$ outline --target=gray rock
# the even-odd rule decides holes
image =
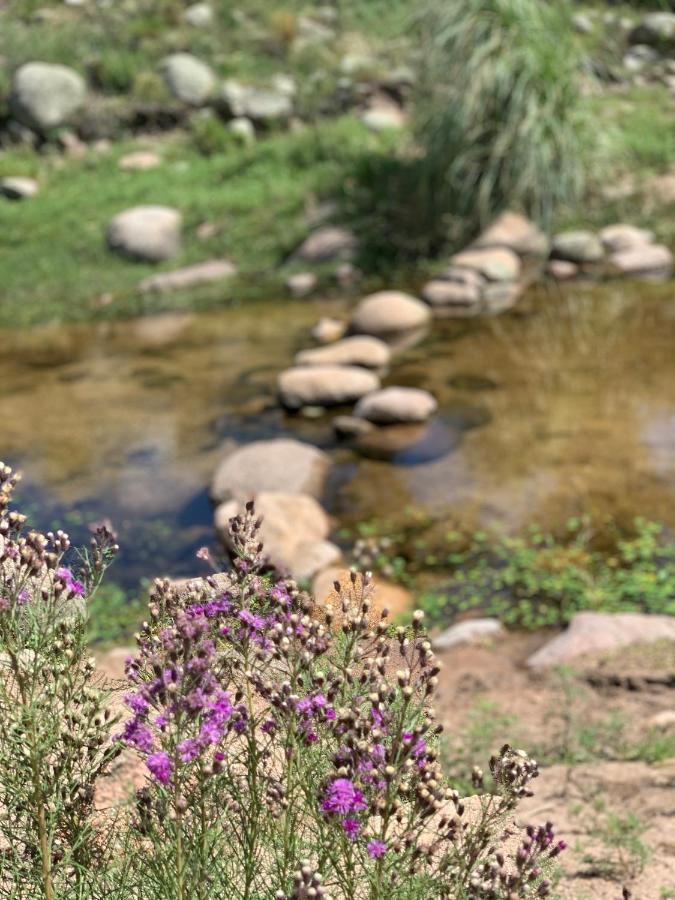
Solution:
[[[345,322],[329,317],[322,317],[311,330],[312,337],[319,343],[323,345],[329,344],[339,340],[345,335],[347,327]]]
[[[358,366],[370,369],[383,369],[389,365],[391,358],[391,351],[387,344],[373,336],[352,336],[323,347],[310,349],[299,352],[296,356],[295,363],[300,366],[335,365]]]
[[[538,256],[545,255],[548,251],[549,244],[547,236],[530,220],[521,214],[510,211],[505,211],[481,234],[473,244],[474,248],[493,248],[500,247],[508,249],[522,256]]]
[[[378,389],[381,384],[377,375],[360,367],[350,366],[300,366],[289,369],[281,373],[278,379],[278,389],[281,402],[288,409],[296,410],[306,406],[337,406],[355,402],[366,394]]]
[[[480,311],[482,299],[482,287],[476,284],[439,279],[426,283],[421,292],[422,299],[431,306],[436,316],[462,316],[475,315]]]
[[[250,145],[254,143],[256,135],[254,126],[250,119],[242,116],[232,119],[228,124],[228,129],[243,145]]]
[[[630,44],[643,44],[660,47],[675,44],[675,12],[653,12],[646,15],[629,35]]]
[[[611,614],[584,612],[576,615],[571,621],[566,631],[547,643],[527,660],[527,665],[533,668],[545,668],[569,663],[586,654],[612,651],[632,644],[654,642],[662,639],[675,640],[675,617],[662,615],[651,615],[635,613]]]
[[[376,427],[365,419],[354,416],[344,415],[335,417],[332,422],[333,428],[337,435],[343,437],[356,437],[371,433]]]
[[[214,16],[212,7],[208,3],[200,2],[187,7],[183,15],[184,21],[188,24],[194,27],[204,28],[209,26],[213,21]]]
[[[601,262],[605,256],[602,244],[597,234],[584,230],[577,230],[557,234],[553,239],[551,254],[553,258],[561,259],[580,264]]]
[[[350,327],[354,332],[375,335],[380,335],[413,330],[425,326],[431,318],[431,313],[427,305],[411,295],[398,291],[381,291],[370,295],[361,300],[354,310],[350,320]]]
[[[322,493],[327,473],[330,466],[330,459],[325,453],[310,445],[286,438],[267,441],[258,441],[236,449],[221,462],[216,471],[211,486],[211,496],[216,503],[223,503],[233,499],[246,500],[262,492],[280,492],[288,494],[306,494],[317,497]]]
[[[165,58],[162,63],[162,71],[166,84],[174,97],[184,103],[194,106],[202,106],[208,101],[212,94],[215,86],[215,77],[213,72],[207,64],[188,53],[175,53]]]
[[[327,540],[330,530],[330,518],[313,497],[305,495],[276,492],[260,492],[255,497],[256,513],[262,517],[260,536],[266,557],[274,566],[299,580],[308,580],[324,569],[336,563],[341,557],[341,550]],[[227,547],[230,543],[228,526],[230,518],[242,512],[244,501],[232,500],[218,506],[215,512],[215,529]]]
[[[39,191],[39,183],[34,179],[21,176],[8,176],[0,179],[0,195],[12,200],[24,200],[36,196]]]
[[[497,636],[504,632],[504,628],[499,620],[494,618],[470,619],[456,624],[447,629],[432,640],[432,646],[434,650],[439,651],[447,650],[460,645],[477,643]]]
[[[629,73],[634,74],[641,72],[648,66],[652,66],[659,61],[660,57],[658,52],[654,48],[644,44],[638,44],[631,47],[628,52],[624,55],[622,62],[624,67]]]
[[[521,263],[517,254],[505,247],[488,247],[484,248],[469,248],[452,257],[451,262],[453,266],[473,270],[481,275],[489,281],[514,281],[519,277],[521,269]]]
[[[310,263],[317,263],[343,259],[350,259],[355,253],[357,246],[357,239],[351,230],[335,226],[324,226],[319,228],[306,238],[294,254],[294,258]]]
[[[211,260],[205,262],[186,267],[170,272],[161,273],[144,279],[138,286],[138,290],[143,293],[150,292],[167,292],[175,290],[189,289],[199,285],[220,281],[234,276],[237,272],[236,267],[230,262],[226,260]]]
[[[74,70],[66,66],[37,62],[30,62],[23,65],[14,73],[9,100],[12,114],[21,123],[38,132],[45,132],[68,123],[84,103],[86,92],[85,80]]]
[[[137,206],[121,212],[112,219],[107,230],[108,247],[118,253],[132,259],[142,261],[157,262],[169,259],[177,254],[180,248],[180,231],[182,219],[180,213],[173,208],[161,206]]]
[[[640,276],[667,277],[673,269],[673,255],[669,248],[664,245],[652,244],[647,244],[613,254],[609,260],[610,265],[620,274],[626,276]]]
[[[266,124],[289,119],[293,112],[293,99],[288,93],[270,88],[261,88],[247,85],[232,79],[227,79],[220,87],[220,100],[227,113],[233,117],[245,117],[255,122]]]
[[[510,310],[516,303],[522,294],[523,288],[522,284],[514,282],[493,282],[486,285],[483,291],[482,299],[484,312],[492,315],[501,313]]]
[[[640,248],[653,243],[655,236],[652,231],[636,227],[629,224],[619,223],[605,227],[600,231],[599,236],[604,248],[608,252],[613,253]]]
[[[584,12],[578,12],[572,16],[572,23],[575,30],[576,31],[581,34],[588,34],[592,33],[594,29],[594,25],[592,20],[588,14]]]
[[[312,272],[300,272],[289,276],[286,280],[286,288],[291,295],[296,298],[302,298],[310,295],[316,289],[318,282],[318,278],[316,274]]]
[[[419,423],[428,420],[437,410],[437,402],[431,394],[421,389],[408,387],[387,387],[364,396],[357,404],[354,411],[354,415],[379,425]]]

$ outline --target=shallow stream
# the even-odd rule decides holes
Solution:
[[[39,527],[63,524],[77,541],[86,539],[88,523],[110,518],[119,534],[124,553],[110,575],[128,587],[160,574],[195,574],[194,549],[213,540],[207,485],[226,444],[288,434],[330,450],[336,462],[325,502],[340,523],[390,516],[410,506],[423,507],[469,526],[500,524],[515,531],[530,521],[553,525],[580,511],[627,520],[638,514],[675,526],[675,290],[672,284],[616,284],[537,288],[512,313],[492,319],[436,322],[429,337],[397,358],[387,382],[427,387],[440,401],[440,414],[427,429],[391,435],[386,446],[370,446],[359,454],[334,440],[329,418],[287,417],[275,403],[275,377],[299,349],[309,345],[308,331],[319,316],[345,313],[338,302],[287,301],[226,308],[207,314],[170,314],[123,322],[64,326],[0,333],[0,457],[25,473],[19,498]]]

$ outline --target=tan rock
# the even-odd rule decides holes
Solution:
[[[451,261],[454,266],[471,270],[477,272],[490,281],[514,281],[519,277],[521,269],[520,259],[513,251],[502,247],[494,247],[495,248],[477,249],[469,248],[452,257]]]
[[[220,281],[234,276],[237,271],[235,266],[227,260],[210,260],[169,272],[162,273],[146,278],[139,284],[138,289],[141,293],[156,292],[160,293],[193,288],[200,285]]]
[[[377,292],[362,299],[354,310],[350,321],[351,329],[358,333],[376,335],[387,334],[417,329],[427,324],[432,316],[428,306],[416,298],[406,293],[394,290]]]
[[[337,406],[352,403],[369,393],[379,388],[380,382],[376,374],[357,366],[318,365],[305,366],[293,367],[281,373],[278,378],[278,391],[281,402],[287,409],[299,409],[305,406]]]
[[[355,586],[352,582],[350,573],[347,569],[335,567],[326,570],[314,579],[311,592],[320,611],[328,604],[332,605],[336,618],[336,622],[340,622],[340,599],[334,588],[334,582],[340,582],[344,592],[349,596],[350,592],[355,592],[355,598],[360,597],[362,589],[362,576],[357,572]],[[380,621],[381,610],[387,609],[392,620],[411,611],[413,607],[413,595],[405,588],[375,576],[373,583],[372,602],[368,617],[374,622]]]
[[[118,168],[124,171],[132,171],[134,170],[143,171],[155,168],[161,164],[162,160],[158,154],[151,151],[134,151],[121,157],[118,162]]]
[[[359,335],[346,338],[323,347],[304,350],[298,353],[295,359],[296,365],[335,365],[358,366],[371,369],[382,369],[389,365],[391,358],[391,351],[387,344],[373,336]]]
[[[535,256],[545,255],[548,250],[548,239],[536,224],[521,214],[510,211],[504,211],[478,238],[473,245],[478,248],[505,247],[520,255]]]

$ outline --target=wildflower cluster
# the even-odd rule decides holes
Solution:
[[[545,897],[550,892],[545,870],[563,849],[549,824],[523,832],[509,853],[506,823],[537,772],[536,763],[507,745],[490,763],[499,794],[462,799],[448,784],[439,766],[439,725],[433,703],[440,667],[424,631],[422,613],[416,614],[410,627],[391,629],[386,611],[374,614],[370,575],[353,573],[345,584],[335,583],[335,603],[320,610],[294,583],[267,567],[253,505],[231,522],[232,563],[228,570],[181,586],[159,579],[151,590],[148,620],[139,627],[136,653],[126,661],[126,686],[118,704],[93,680],[94,664],[86,654],[83,625],[86,606],[116,548],[112,533],[100,529],[76,568],[66,535],[25,531],[25,518],[9,510],[13,473],[0,468],[0,639],[8,674],[0,689],[1,840],[13,864],[7,882],[0,880],[0,896],[167,900],[332,898],[336,900]],[[95,809],[96,783],[120,752],[140,759],[146,776],[132,803],[119,811],[112,829],[109,814]],[[110,710],[121,706],[121,722]]]
[[[113,536],[103,529],[94,536],[91,551],[81,557],[77,576],[65,562],[71,548],[68,536],[61,531],[44,534],[26,528],[26,517],[9,507],[17,478],[10,468],[0,463],[0,711],[2,734],[0,745],[0,840],[4,852],[0,895],[15,897],[66,897],[69,890],[83,895],[86,873],[95,862],[100,863],[104,845],[100,828],[94,835],[93,808],[95,785],[119,750],[110,744],[111,711],[94,680],[94,662],[88,654],[84,638],[84,596],[117,550]]]

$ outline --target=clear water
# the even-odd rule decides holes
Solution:
[[[436,323],[425,341],[400,354],[387,381],[425,387],[439,397],[440,416],[425,429],[395,429],[358,451],[335,442],[328,418],[287,417],[275,404],[275,376],[309,340],[308,330],[320,315],[344,313],[339,303],[275,302],[202,314],[169,314],[127,322],[65,326],[0,333],[0,457],[24,471],[21,500],[40,528],[64,523],[76,540],[86,539],[88,523],[109,517],[119,533],[123,551],[112,576],[128,587],[160,574],[194,575],[196,547],[213,542],[207,484],[227,445],[287,434],[328,449],[336,463],[325,501],[339,522],[350,523],[376,516],[392,518],[409,506],[425,507],[442,518],[472,526],[499,523],[516,530],[528,522],[554,523],[582,511],[625,520],[639,513],[675,526],[675,291],[672,284],[613,284],[541,289],[529,295],[513,313],[493,319]]]

